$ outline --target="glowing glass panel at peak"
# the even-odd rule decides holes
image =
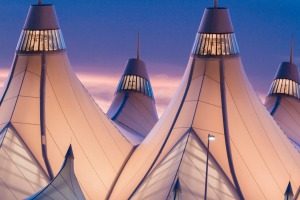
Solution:
[[[23,30],[20,37],[16,50],[19,51],[33,52],[42,51],[50,51],[63,50],[66,48],[62,34],[61,30],[60,29],[56,29],[54,30]]]
[[[300,98],[299,91],[299,85],[297,82],[287,79],[275,79],[272,83],[272,84],[270,88],[269,95],[274,94],[285,94],[293,96],[297,98]]]
[[[215,34],[197,33],[192,51],[193,54],[200,55],[217,55],[215,56],[224,55],[232,55],[239,54],[239,51],[236,39],[234,33],[222,34]]]
[[[153,94],[151,85],[149,81],[139,76],[133,75],[124,75],[121,79],[120,81],[116,92],[118,93],[122,91],[133,91],[145,94],[149,96],[150,98],[154,99],[154,95]]]

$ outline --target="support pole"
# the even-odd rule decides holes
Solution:
[[[210,141],[209,137],[210,139],[210,135],[208,135],[208,140],[207,149],[206,164],[206,168],[205,183],[205,187],[204,196],[204,200],[208,199],[207,198],[207,191],[208,177],[208,167],[209,153]]]
[[[292,36],[291,46],[290,53],[290,63],[293,63],[293,59],[294,47],[294,36]]]
[[[40,122],[41,138],[42,150],[42,154],[48,173],[50,180],[53,180],[54,176],[53,173],[48,157],[47,150],[46,131],[46,118],[45,113],[46,107],[45,109],[46,87],[46,60],[45,55],[43,52],[41,56],[42,58],[41,74],[40,85]]]
[[[140,35],[138,31],[138,36],[137,49],[137,58],[139,61],[140,57]]]

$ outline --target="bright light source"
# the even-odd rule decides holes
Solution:
[[[212,141],[215,140],[215,136],[214,135],[210,135],[209,133],[208,139]]]

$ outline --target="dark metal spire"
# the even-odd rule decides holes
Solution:
[[[294,196],[292,188],[290,181],[289,182],[284,195],[285,199],[288,200],[293,199]]]
[[[65,158],[73,158],[74,160],[74,154],[73,153],[72,146],[70,145],[67,152],[65,156]]]
[[[218,8],[218,0],[214,0],[214,8]]]
[[[292,39],[290,53],[290,63],[293,63],[293,59],[294,47],[294,36],[292,36]]]
[[[137,58],[139,61],[140,57],[140,35],[138,31],[138,37],[137,50]]]

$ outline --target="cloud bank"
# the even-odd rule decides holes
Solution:
[[[120,79],[120,75],[109,74],[93,73],[93,74],[86,72],[76,72],[77,76],[104,112],[107,111],[113,99],[118,83]],[[155,98],[158,114],[160,117],[170,101],[172,97],[175,93],[181,79],[181,77],[174,76],[170,76],[165,74],[155,74],[150,77],[153,90]]]
[[[97,103],[101,109],[105,112],[107,111],[113,99],[115,92],[117,86],[120,79],[120,75],[114,74],[106,74],[95,72],[91,73],[87,72],[79,71],[76,74],[81,82],[91,95]],[[157,110],[160,117],[170,101],[172,97],[175,93],[182,77],[176,76],[171,76],[164,74],[155,74],[150,77],[151,78],[151,82],[155,97]],[[7,68],[0,68],[0,86],[1,91],[9,75],[10,70]]]

